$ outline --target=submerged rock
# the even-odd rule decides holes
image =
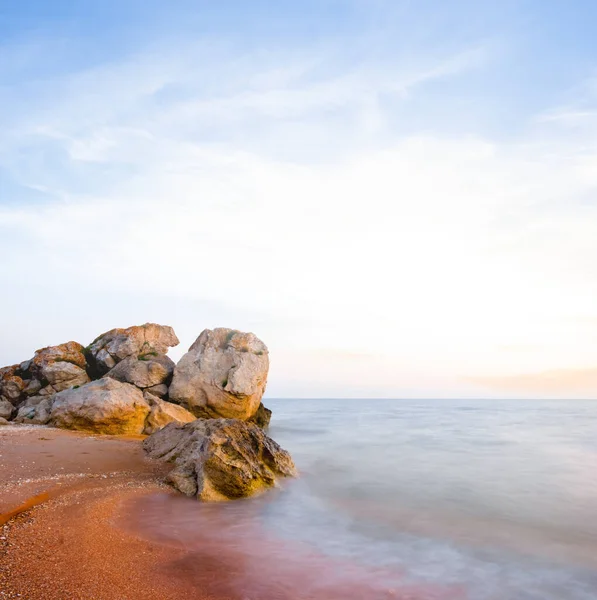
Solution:
[[[175,367],[172,382],[169,389],[169,399],[182,405],[198,417],[209,418],[217,418],[221,417],[245,420],[251,419],[257,412],[266,386],[269,366],[268,348],[254,334],[223,328],[212,330],[204,330]]]
[[[133,435],[142,434],[150,408],[141,391],[135,386],[106,377],[77,388],[73,388],[59,393],[53,398],[50,422],[54,426],[63,428],[87,431],[102,434],[124,434]]]
[[[247,497],[274,485],[278,478],[296,476],[297,472],[291,456],[261,430],[258,426],[235,419],[198,419],[185,425],[169,424],[145,440],[143,446],[150,457],[176,463],[168,478],[169,483],[184,494],[206,501],[217,501]]]
[[[99,336],[86,350],[87,355],[94,376],[101,377],[107,373],[121,361],[130,356],[140,357],[155,354],[166,354],[168,349],[180,343],[172,327],[149,323],[139,326],[134,326],[124,329],[113,329]]]

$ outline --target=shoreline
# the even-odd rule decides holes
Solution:
[[[379,585],[356,564],[335,564],[312,550],[264,536],[251,519],[240,522],[222,515],[220,504],[199,504],[173,491],[160,480],[171,466],[146,458],[138,439],[93,435],[42,426],[7,426],[0,429],[0,479],[5,483],[0,490],[0,517],[7,521],[0,525],[0,600],[137,600],[141,598],[167,600],[374,600],[463,600],[458,592],[446,593],[445,587],[399,585],[399,589]],[[168,536],[174,530],[160,529],[159,523],[169,527],[182,512],[193,524],[188,543]],[[190,522],[182,520],[181,531]],[[333,573],[344,575],[335,580]]]

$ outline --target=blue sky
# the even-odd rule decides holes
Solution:
[[[3,338],[0,364],[22,361],[38,347],[73,339],[86,343],[107,328],[151,321],[173,324],[182,342],[177,355],[206,327],[227,326],[255,331],[272,350],[271,396],[594,396],[597,386],[597,270],[594,259],[597,248],[597,78],[596,3],[585,1],[370,1],[244,2],[0,2],[0,250],[4,258],[0,270],[7,292],[0,296]]]

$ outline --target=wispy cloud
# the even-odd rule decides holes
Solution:
[[[20,187],[37,190],[46,201],[0,203],[0,251],[17,257],[2,264],[2,276],[23,294],[52,290],[43,301],[57,312],[62,302],[91,316],[77,321],[69,336],[92,339],[103,326],[129,325],[131,300],[141,305],[137,321],[168,318],[168,306],[185,306],[176,323],[195,334],[226,316],[233,326],[257,329],[279,359],[272,376],[273,393],[292,393],[306,381],[326,395],[359,394],[450,395],[463,391],[460,372],[505,374],[584,364],[595,349],[594,336],[579,324],[596,317],[597,276],[592,258],[597,250],[594,157],[588,140],[568,136],[544,117],[539,131],[500,140],[463,130],[459,135],[428,127],[405,133],[402,126],[428,86],[457,85],[461,77],[489,67],[492,46],[477,42],[446,55],[442,47],[383,61],[342,63],[332,47],[240,55],[225,42],[206,40],[147,50],[109,63],[46,80],[29,80],[1,93],[15,110],[0,120],[6,131],[0,143],[0,169],[10,177],[16,197]],[[21,360],[26,343],[33,347],[63,339],[21,340],[22,327],[7,327],[11,343],[0,350],[0,363]],[[22,111],[15,99],[27,88],[37,100]],[[418,117],[441,108],[440,92],[435,106],[419,108]],[[58,320],[52,332],[64,330],[67,315]]]

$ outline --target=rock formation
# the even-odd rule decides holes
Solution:
[[[167,349],[180,343],[171,327],[148,323],[144,325],[111,330],[98,337],[86,348],[74,341],[39,349],[31,360],[0,369],[0,425],[8,425],[10,420],[20,424],[46,425],[108,435],[150,435],[143,444],[149,456],[176,463],[167,480],[179,491],[207,502],[247,497],[275,484],[278,478],[296,476],[296,470],[290,455],[264,433],[272,414],[261,402],[266,387],[269,365],[268,348],[253,334],[223,328],[204,330],[176,366],[166,355]]]
[[[255,425],[234,419],[198,419],[185,425],[170,424],[145,440],[143,445],[149,456],[175,463],[175,467],[168,477],[168,481],[182,493],[206,501],[216,501],[240,498],[250,496],[265,488],[273,486],[278,478],[296,476],[296,469],[290,455]]]
[[[123,360],[133,356],[139,359],[166,354],[169,347],[173,347],[179,344],[179,340],[171,327],[150,323],[139,326],[134,326],[124,329],[113,329],[101,335],[93,341],[85,351],[94,377],[101,377],[107,373]]]
[[[269,366],[268,348],[254,334],[223,328],[212,330],[204,330],[175,367],[172,381],[169,391],[169,399],[182,405],[198,417],[209,418],[217,418],[222,417],[249,420],[257,413],[266,385]]]
[[[255,335],[224,328],[204,331],[177,365],[164,354],[170,346],[178,345],[178,339],[171,327],[150,323],[144,325],[111,330],[99,336],[86,348],[74,341],[37,350],[32,359],[0,370],[0,417],[21,423],[47,424],[52,414],[52,424],[98,432],[117,431],[153,433],[169,422],[186,423],[197,417],[208,418],[239,418],[267,428],[272,413],[260,403],[266,385],[269,363],[267,347]],[[148,405],[140,411],[147,413],[144,427],[140,427],[137,402],[141,399]],[[130,386],[118,387],[106,382],[90,384],[92,379],[97,381],[101,376]],[[122,421],[122,426],[106,424],[106,419],[111,422]],[[124,406],[137,406],[130,414]],[[56,406],[54,411],[54,398],[60,393]]]
[[[145,426],[145,421],[150,412],[150,407],[140,390],[131,384],[125,383],[106,377],[78,388],[73,388],[58,393],[53,399],[49,423],[57,427],[115,435],[121,434],[134,435],[142,434]]]

